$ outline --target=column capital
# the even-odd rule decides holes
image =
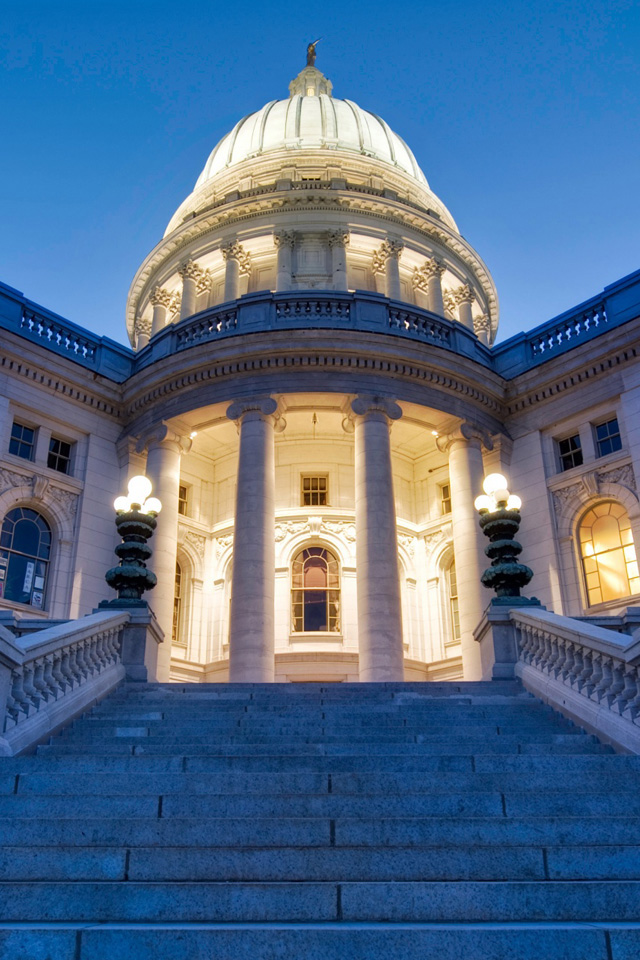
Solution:
[[[203,269],[194,261],[189,258],[181,263],[178,272],[183,280],[190,280],[199,281],[204,273]]]
[[[474,331],[478,337],[482,334],[487,335],[490,333],[490,319],[488,315],[484,314],[473,317]]]
[[[429,279],[424,270],[424,268],[415,267],[412,276],[412,285],[414,290],[419,290],[428,291],[428,281]]]
[[[142,336],[150,337],[152,324],[150,318],[136,317],[134,324],[134,332],[137,337]]]
[[[372,260],[372,269],[374,273],[381,273],[385,271],[387,262],[390,259],[398,260],[405,246],[402,240],[388,238],[383,241],[378,249],[373,253]]]
[[[173,293],[165,288],[156,286],[153,290],[150,296],[150,302],[152,306],[161,306],[167,308],[172,304]]]
[[[200,278],[196,282],[196,293],[198,296],[206,292],[210,289],[212,279],[212,275],[210,269],[203,269]]]
[[[290,231],[282,231],[274,232],[273,237],[274,243],[276,247],[286,247],[293,248],[296,240],[296,232],[292,230]]]
[[[347,231],[339,230],[329,230],[326,235],[328,244],[330,248],[337,247],[344,247],[350,243],[350,235]]]
[[[484,446],[486,450],[491,451],[493,448],[493,442],[486,430],[468,421],[463,421],[452,429],[446,434],[439,436],[436,440],[436,444],[441,453],[448,453],[454,444],[460,442],[469,444],[478,448]]]
[[[463,284],[451,291],[457,305],[458,304],[463,303],[472,303],[475,299],[475,293],[469,284]]]
[[[247,414],[256,414],[261,418],[273,417],[279,421],[285,422],[281,416],[276,416],[278,408],[278,404],[276,400],[269,396],[242,399],[235,401],[227,408],[226,415],[230,420],[238,421],[242,421]]]
[[[430,278],[436,276],[441,278],[446,269],[444,263],[436,257],[431,257],[433,258],[426,259],[421,269],[427,278]]]
[[[221,244],[220,250],[225,261],[236,260],[239,266],[240,273],[249,274],[251,267],[251,256],[237,240],[230,240]]]
[[[390,421],[399,420],[402,416],[402,409],[393,399],[371,395],[362,395],[355,398],[351,403],[351,410],[356,417],[363,417],[371,413],[382,413]]]
[[[160,446],[164,446],[177,448],[177,452],[181,454],[188,453],[192,445],[192,441],[189,437],[182,435],[175,430],[167,423],[161,422],[151,427],[142,434],[137,441],[136,446],[136,453],[142,453],[148,451],[151,447]]]

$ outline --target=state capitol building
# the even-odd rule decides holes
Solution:
[[[135,272],[125,308],[130,349],[69,322],[0,283],[1,376],[0,489],[0,617],[60,621],[82,617],[112,595],[104,580],[117,541],[112,504],[134,474],[146,473],[162,505],[150,563],[159,583],[147,597],[166,639],[160,648],[156,679],[183,681],[349,681],[478,679],[482,672],[474,631],[491,596],[479,581],[487,561],[474,503],[486,473],[501,472],[522,500],[523,561],[535,571],[531,590],[549,610],[573,617],[607,617],[639,602],[640,582],[635,546],[640,540],[640,272],[585,293],[585,301],[561,316],[494,346],[499,320],[498,295],[487,264],[459,231],[453,216],[432,190],[410,147],[381,118],[349,100],[334,98],[331,81],[317,68],[312,44],[305,67],[289,85],[289,94],[245,117],[212,149],[193,190],[170,219],[165,233]]]

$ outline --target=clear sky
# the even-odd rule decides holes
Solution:
[[[199,0],[0,0],[1,108],[0,191],[0,279],[40,303],[87,328],[125,343],[124,312],[128,287],[139,264],[161,236],[173,211],[192,189],[211,149],[239,118],[269,100],[287,97],[289,80],[304,66],[306,43],[320,35],[317,65],[333,81],[335,93],[381,115],[410,144],[430,183],[493,273],[501,303],[501,339],[534,326],[598,293],[603,286],[640,267],[640,4],[635,0],[523,0],[400,2],[309,3]]]

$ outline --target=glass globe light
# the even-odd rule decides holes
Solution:
[[[128,497],[124,496],[120,496],[115,499],[113,506],[116,512],[127,512],[130,508],[130,501]]]
[[[494,490],[493,497],[497,504],[503,504],[507,502],[510,496],[509,490],[505,487],[506,488],[498,489]]]
[[[512,510],[520,510],[522,503],[520,496],[511,494],[507,501],[507,509]]]
[[[160,513],[162,508],[162,505],[159,499],[154,497],[150,497],[143,503],[142,508],[143,512],[148,514],[152,513],[156,515]]]
[[[507,481],[505,477],[497,472],[493,474],[489,474],[483,481],[483,489],[486,494],[489,495],[495,494],[496,491],[505,489],[507,486]]]
[[[151,493],[152,489],[151,481],[146,477],[142,475],[134,476],[129,482],[128,487],[129,498],[132,502],[141,505]]]
[[[475,499],[474,503],[474,507],[478,512],[489,511],[494,510],[495,505],[493,498],[487,495],[480,495]]]

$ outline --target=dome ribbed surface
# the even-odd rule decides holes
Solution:
[[[317,96],[304,96],[297,94],[286,100],[271,101],[259,110],[243,118],[214,148],[196,184],[196,189],[224,170],[249,158],[270,152],[311,148],[322,148],[353,152],[389,163],[428,187],[427,181],[409,147],[380,117],[363,109],[350,100],[339,100],[325,94]]]

